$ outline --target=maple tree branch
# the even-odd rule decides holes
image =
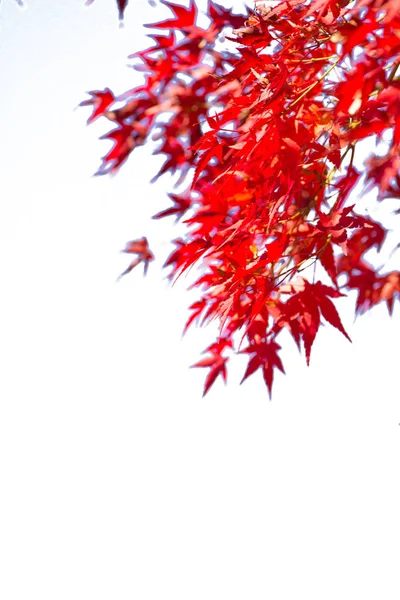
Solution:
[[[344,287],[358,292],[356,312],[364,311],[385,299],[391,312],[394,298],[400,295],[400,273],[387,280],[364,259],[368,251],[383,244],[388,230],[370,218],[365,221],[341,207],[360,179],[353,166],[357,142],[392,131],[394,144],[385,156],[375,153],[365,166],[365,181],[377,187],[383,197],[400,198],[399,158],[396,149],[400,143],[400,110],[398,82],[399,46],[395,33],[399,17],[391,0],[378,14],[375,6],[384,4],[370,0],[355,0],[347,10],[347,0],[291,0],[280,2],[260,18],[259,13],[240,17],[210,0],[206,13],[211,23],[207,30],[198,26],[196,0],[191,0],[189,8],[166,1],[173,18],[151,25],[162,34],[151,36],[156,45],[140,53],[146,82],[125,94],[126,105],[113,111],[108,108],[120,100],[109,90],[91,92],[91,98],[82,105],[93,105],[90,122],[101,116],[113,115],[115,128],[106,136],[114,145],[102,161],[110,173],[118,170],[136,146],[156,132],[160,145],[155,154],[166,156],[160,174],[181,175],[194,174],[186,190],[170,196],[175,205],[158,215],[182,217],[190,209],[190,219],[184,220],[186,235],[178,240],[165,265],[172,269],[168,277],[173,282],[199,264],[205,272],[194,284],[200,296],[186,325],[218,319],[224,335],[206,350],[212,355],[196,365],[210,368],[204,389],[206,393],[217,377],[226,378],[224,351],[234,343],[232,336],[244,326],[250,343],[254,342],[244,379],[260,368],[270,391],[275,367],[282,370],[274,339],[285,321],[298,346],[303,342],[307,362],[322,317],[347,336],[331,299],[339,296],[338,276],[347,275]],[[142,239],[132,242],[127,252],[137,255],[126,272],[151,259]],[[216,41],[227,25],[236,33],[236,52],[222,51]],[[314,280],[321,264],[336,287]],[[303,276],[304,292],[293,283],[293,278],[313,266],[313,273]],[[291,295],[285,309],[280,299],[284,292]]]
[[[305,59],[297,60],[291,59],[290,62],[293,63],[307,64],[322,61],[326,61],[331,59],[337,56],[336,54],[333,55],[325,57],[318,57],[311,59]]]
[[[327,70],[325,73],[312,84],[296,99],[287,107],[285,108],[283,112],[287,112],[289,110],[299,102],[313,89],[322,81],[326,78],[331,71],[341,62],[342,58],[343,57],[339,57]]]

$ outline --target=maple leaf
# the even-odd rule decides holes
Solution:
[[[169,194],[170,199],[176,204],[172,207],[164,210],[160,212],[153,216],[153,219],[158,219],[163,218],[169,216],[175,216],[178,221],[186,211],[190,208],[191,202],[190,198],[186,197],[179,196],[174,194]]]
[[[194,0],[191,0],[188,8],[181,5],[172,3],[167,0],[160,0],[160,3],[168,7],[175,16],[175,18],[156,23],[155,24],[145,25],[145,27],[151,27],[159,29],[173,29],[184,30],[193,28],[195,24],[197,13],[197,9]]]
[[[212,0],[208,0],[208,8],[207,12],[210,18],[212,26],[216,26],[218,27],[226,24],[234,28],[239,27],[243,24],[243,15],[233,15],[230,10],[218,4]]]
[[[81,102],[79,106],[93,106],[93,111],[87,121],[88,124],[92,122],[100,116],[104,115],[110,105],[114,102],[115,98],[114,95],[108,87],[103,90],[99,90],[88,92],[92,97],[92,98]]]
[[[351,341],[341,322],[340,318],[336,309],[330,298],[343,296],[338,291],[319,282],[311,285],[307,280],[303,280],[301,290],[291,296],[291,297],[282,308],[282,316],[277,323],[278,328],[285,325],[293,335],[292,327],[290,326],[292,321],[297,320],[304,345],[307,365],[309,365],[311,349],[320,325],[320,314],[327,321],[336,328],[350,341]]]
[[[188,329],[192,323],[193,323],[199,318],[201,314],[204,310],[206,306],[206,302],[203,298],[203,300],[193,303],[188,309],[193,311],[191,316],[188,319],[184,327],[183,333],[185,334]]]
[[[380,291],[379,301],[385,300],[387,304],[388,310],[391,316],[393,312],[393,305],[395,297],[400,297],[400,272],[396,271],[388,274],[384,283]]]
[[[317,14],[316,18],[321,21],[327,25],[331,25],[335,19],[337,19],[341,13],[341,9],[340,4],[337,0],[314,0],[310,5],[308,10],[305,16],[308,17],[312,15]]]
[[[129,58],[133,58],[137,56],[142,57],[152,53],[160,51],[165,50],[167,51],[170,47],[174,46],[175,40],[175,35],[172,30],[169,34],[165,35],[152,34],[148,34],[148,37],[152,38],[156,43],[156,45],[136,53],[129,56]]]
[[[125,248],[122,252],[130,254],[137,254],[137,257],[132,261],[128,267],[118,278],[118,280],[124,276],[132,271],[135,267],[141,263],[145,264],[144,265],[144,274],[146,275],[148,268],[149,263],[154,260],[154,256],[150,250],[148,244],[147,237],[142,237],[142,238],[128,242]]]
[[[209,367],[210,370],[206,378],[204,387],[203,396],[204,397],[210,389],[219,375],[220,375],[226,384],[227,376],[226,363],[228,359],[223,357],[216,353],[212,353],[211,356],[205,358],[196,363],[191,367]]]
[[[328,232],[333,242],[341,246],[342,249],[345,254],[347,253],[347,230],[348,228],[357,226],[358,220],[354,217],[348,216],[354,207],[354,205],[341,210],[333,208],[329,214],[320,213],[317,227],[323,231]]]
[[[367,35],[372,33],[377,27],[376,14],[369,12],[363,19],[354,17],[343,26],[340,30],[340,34],[342,41],[342,56],[349,55],[354,48],[365,41]]]
[[[338,312],[329,297],[333,297],[336,298],[342,296],[338,291],[325,285],[320,282],[313,285],[313,293],[314,293],[320,310],[324,319],[337,329],[351,342],[351,340],[344,328],[341,322]]]
[[[240,352],[252,354],[241,382],[242,383],[251,375],[260,368],[262,369],[263,377],[268,389],[270,398],[271,398],[273,379],[273,372],[274,368],[278,368],[283,373],[285,373],[280,357],[278,356],[278,352],[281,348],[274,340],[267,342],[258,341],[251,344]]]
[[[376,186],[378,186],[380,198],[384,197],[385,193],[393,182],[400,171],[400,157],[397,151],[388,152],[388,155],[381,157],[376,157],[370,158],[367,162],[369,180]]]

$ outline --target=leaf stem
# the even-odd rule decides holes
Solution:
[[[287,107],[285,108],[283,112],[286,112],[294,106],[304,98],[308,93],[310,91],[326,78],[329,73],[337,66],[342,59],[342,57],[339,57],[327,70],[324,74],[313,83],[297,98]]]

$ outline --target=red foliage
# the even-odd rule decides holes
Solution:
[[[152,253],[149,248],[147,238],[143,237],[143,238],[136,240],[131,241],[127,243],[125,248],[123,252],[131,254],[136,254],[137,256],[130,264],[126,270],[121,274],[119,278],[120,278],[132,271],[138,264],[143,263],[144,265],[144,274],[148,273],[147,272],[148,266],[150,261],[154,260],[154,257]]]
[[[260,368],[270,393],[275,369],[284,371],[276,338],[285,327],[299,346],[303,344],[307,362],[322,318],[348,337],[333,302],[349,290],[356,290],[358,313],[385,301],[391,314],[394,300],[400,296],[400,271],[381,274],[366,260],[368,251],[381,248],[388,232],[380,223],[356,211],[355,185],[378,190],[378,199],[400,200],[400,79],[396,74],[400,59],[400,17],[397,0],[335,0],[259,2],[248,16],[240,16],[209,0],[207,13],[211,22],[206,30],[198,26],[196,3],[191,0],[188,7],[161,0],[172,16],[152,25],[154,45],[134,55],[144,76],[144,84],[117,98],[108,89],[91,93],[92,98],[81,104],[94,106],[89,122],[102,115],[116,126],[106,137],[115,144],[103,160],[100,173],[118,170],[135,148],[151,139],[161,140],[157,151],[167,158],[157,177],[167,172],[179,175],[179,182],[187,181],[187,190],[169,195],[174,205],[158,213],[155,218],[173,216],[187,225],[187,237],[175,241],[175,248],[166,263],[172,280],[196,263],[203,273],[195,284],[200,292],[187,324],[220,320],[219,338],[207,350],[208,356],[194,366],[210,368],[203,393],[207,392],[219,375],[226,381],[228,354],[236,349],[250,356],[243,380]],[[386,154],[372,155],[361,171],[353,166],[357,143],[372,136],[380,140],[386,139]],[[144,238],[128,245],[126,251],[138,254],[126,273],[142,261],[146,266],[153,257]],[[332,282],[329,286],[316,279],[316,273]],[[121,16],[126,2],[118,2]],[[244,338],[248,347],[240,350]]]

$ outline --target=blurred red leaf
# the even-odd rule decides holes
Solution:
[[[115,98],[113,94],[109,88],[105,88],[104,90],[97,90],[88,93],[92,96],[92,98],[81,102],[79,106],[93,106],[93,111],[89,118],[87,122],[90,123],[100,116],[104,115],[104,114],[112,103],[114,102]]]
[[[139,239],[131,241],[127,243],[125,248],[122,252],[130,254],[137,254],[137,257],[132,261],[128,267],[118,278],[119,279],[132,271],[138,264],[143,263],[144,265],[144,274],[146,275],[148,268],[149,263],[154,260],[154,256],[150,250],[148,244],[147,238],[144,237]]]

